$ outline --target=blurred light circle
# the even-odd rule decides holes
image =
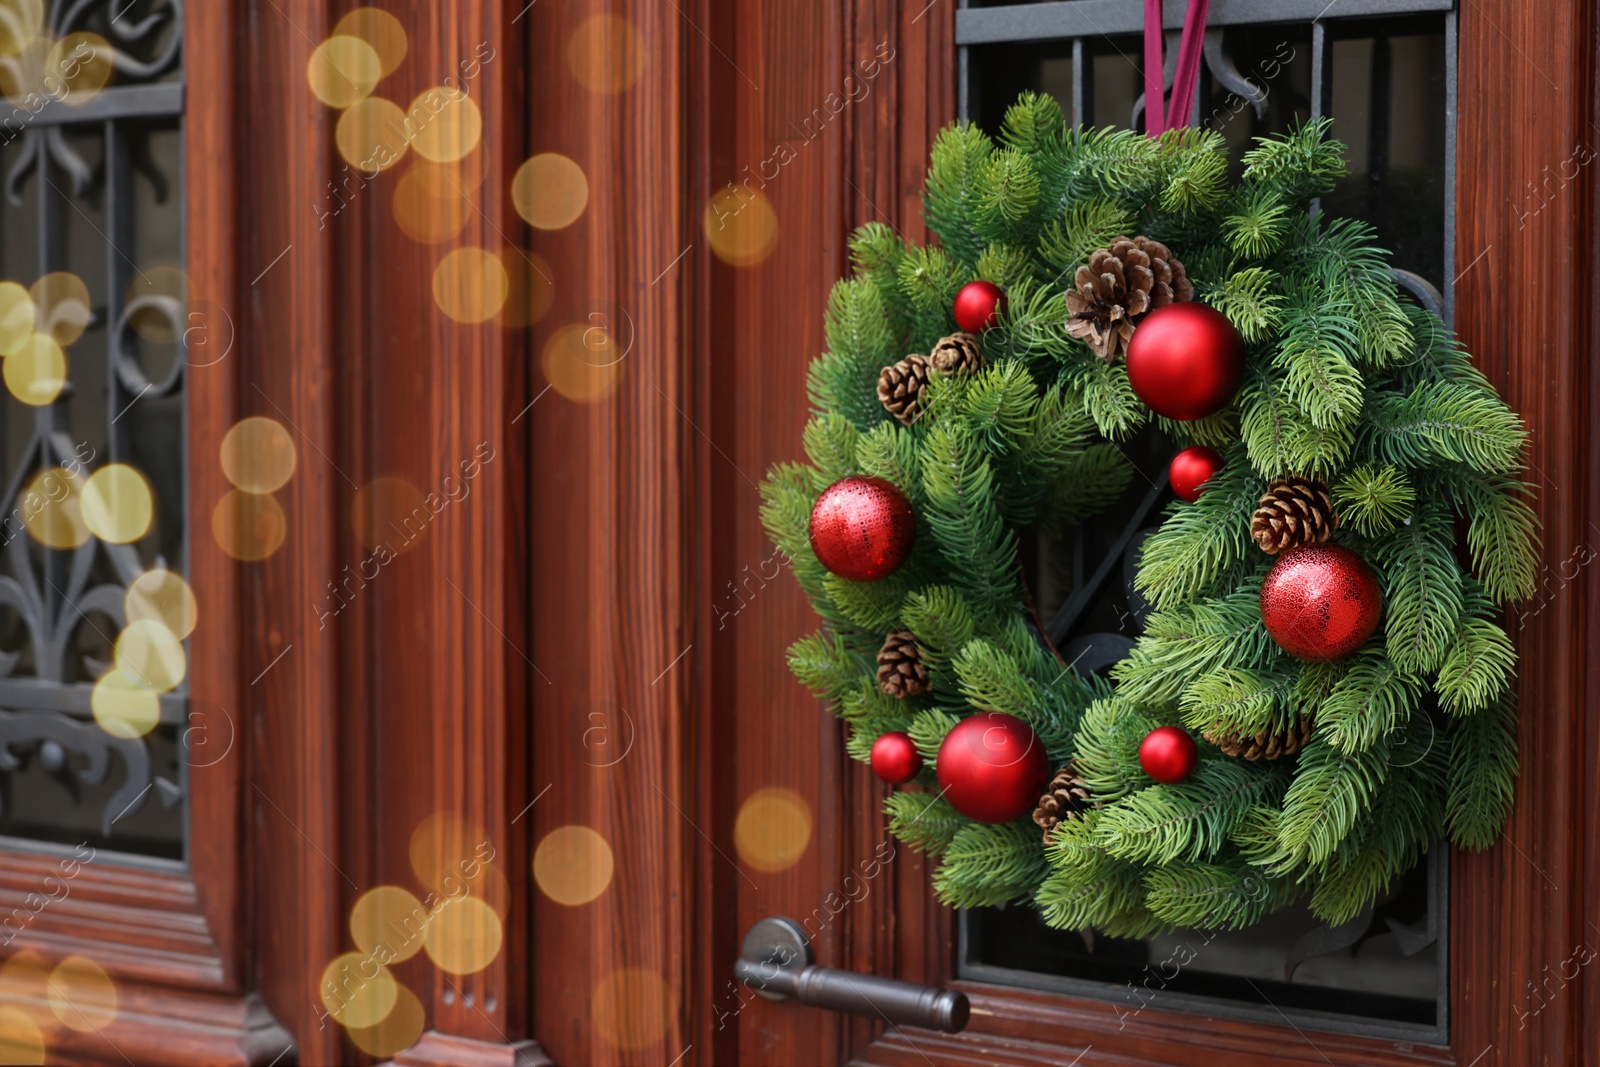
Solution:
[[[792,790],[778,787],[766,787],[753,792],[741,806],[734,826],[734,842],[740,858],[747,866],[762,872],[784,871],[796,864],[804,853],[811,838],[812,822],[809,808],[804,799]]]
[[[193,631],[197,621],[197,602],[191,586],[182,576],[166,568],[153,568],[142,573],[130,583],[124,596],[124,612],[128,622],[150,619],[160,622],[179,639],[186,638]]]
[[[391,205],[392,212],[397,224],[406,236],[421,244],[438,244],[457,236],[465,226],[473,212],[471,203],[465,195],[425,169],[434,165],[419,161],[402,175],[396,186]]]
[[[45,62],[45,90],[70,106],[83,106],[93,99],[110,80],[113,73],[113,48],[109,42],[98,34],[79,31],[63,37],[52,46]]]
[[[220,499],[213,513],[212,526],[214,537],[223,551],[233,558],[247,562],[259,561],[271,556],[281,546],[286,535],[286,518],[275,497],[269,494],[250,493],[240,489],[233,489]]]
[[[392,955],[391,963],[409,959],[422,949],[424,932],[430,917],[421,902],[409,891],[399,886],[383,885],[370,890],[359,898],[352,910],[349,925],[353,941],[362,952],[375,955],[381,945],[387,949],[384,955]]]
[[[409,147],[404,130],[404,114],[396,104],[381,97],[369,97],[352,105],[341,114],[335,129],[335,141],[341,155],[348,163],[370,177],[398,163]]]
[[[592,92],[609,94],[624,91],[637,82],[643,70],[645,55],[643,38],[633,24],[624,17],[603,14],[591,16],[576,28],[569,39],[567,53],[569,67],[579,83]]]
[[[714,255],[732,266],[749,267],[764,261],[775,249],[778,238],[778,221],[776,213],[767,197],[759,190],[750,187],[729,185],[710,198],[703,216],[703,228]]]
[[[0,1063],[22,1065],[26,1064],[41,1065],[45,1063],[45,1044],[43,1035],[36,1021],[17,1006],[0,1006]]]
[[[614,871],[614,857],[611,847],[600,834],[588,826],[568,825],[555,829],[539,843],[532,861],[532,870],[536,884],[552,901],[567,906],[577,906],[589,903],[601,895],[610,885]]]
[[[44,12],[44,0],[0,0],[0,57],[9,57],[18,55],[39,37],[43,24]]]
[[[483,248],[467,247],[449,252],[435,269],[433,277],[433,292],[436,304],[450,318],[466,324],[481,323],[494,317],[505,304],[509,290],[509,280],[504,266],[498,257]]]
[[[154,512],[153,496],[149,483],[138,470],[125,464],[108,464],[91,474],[84,486],[80,506],[82,517],[92,533],[103,541],[115,544],[131,543],[143,537],[150,528]]]
[[[238,488],[247,492],[262,494],[274,492],[288,482],[296,467],[296,448],[288,430],[275,419],[262,416],[252,416],[239,421],[225,434],[220,451],[221,466],[228,480]]]
[[[412,168],[423,191],[433,196],[441,198],[466,198],[481,186],[486,176],[486,153],[476,150],[459,159],[439,162],[418,157]]]
[[[97,963],[83,956],[66,956],[53,970],[48,981],[48,998],[52,1012],[67,1028],[82,1032],[99,1031],[110,1025],[117,1016],[117,991],[110,977]]]
[[[14,1005],[16,1010],[37,1025],[56,1025],[56,1021],[48,1006],[47,991],[51,966],[49,960],[36,950],[23,949],[5,961],[0,968],[0,1004]],[[5,1046],[0,1038],[0,1049]]]
[[[160,716],[159,694],[154,688],[137,678],[114,669],[105,673],[96,683],[91,694],[91,707],[96,722],[109,734],[120,739],[131,739],[145,736],[158,724]]]
[[[91,533],[81,514],[82,477],[63,467],[42,468],[31,480],[21,499],[23,524],[30,534],[43,545],[58,549],[74,548],[88,539]]]
[[[141,619],[128,624],[115,641],[115,663],[118,671],[158,691],[171,691],[181,683],[186,673],[186,657],[181,640],[161,622],[151,619]]]
[[[588,202],[589,190],[587,179],[581,167],[567,156],[554,152],[535,155],[521,165],[513,178],[511,190],[513,203],[519,215],[533,227],[545,230],[557,230],[570,225],[581,216]]]
[[[154,344],[174,344],[188,329],[184,314],[188,284],[187,276],[182,270],[169,266],[152,266],[141,269],[129,284],[125,297],[129,324],[139,337]]]
[[[35,310],[29,291],[14,281],[0,282],[0,356],[8,356],[19,350],[33,333],[35,324]]]
[[[358,952],[348,952],[335,957],[324,970],[319,990],[323,1005],[334,1018],[346,1027],[372,1027],[382,1022],[393,1009],[398,998],[398,986],[389,969],[369,955]]]
[[[544,375],[554,389],[567,399],[582,403],[598,402],[611,394],[620,382],[623,363],[619,361],[603,362],[595,349],[595,326],[575,322],[560,328],[547,340],[542,352],[541,365]]]
[[[408,52],[407,34],[401,22],[393,15],[374,7],[362,7],[351,11],[341,18],[334,28],[333,34],[359,38],[371,46],[380,61],[380,76],[387,76],[396,70]]]
[[[671,1028],[677,1011],[675,995],[662,977],[654,972],[638,967],[622,967],[610,973],[596,985],[591,1002],[591,1019],[600,1037],[609,1044],[624,1051],[642,1049],[659,1043]]]
[[[433,916],[425,931],[425,946],[431,960],[442,970],[453,975],[465,975],[479,972],[491,964],[500,951],[503,941],[503,923],[489,903],[477,897],[469,895],[446,901]]]
[[[508,284],[507,300],[495,320],[500,324],[513,329],[530,326],[540,321],[550,308],[554,295],[554,285],[550,266],[542,257],[528,249],[509,247],[500,250],[499,255],[507,274]]]
[[[462,159],[476,147],[481,139],[483,124],[481,111],[475,101],[463,91],[440,86],[425,90],[413,100],[407,116],[410,127],[412,145],[420,156],[436,162],[448,162]]]
[[[378,477],[358,490],[352,505],[351,520],[354,533],[364,549],[375,549],[380,545],[387,545],[392,552],[401,553],[416,547],[430,527],[432,516],[426,506],[424,493],[412,483],[399,476],[388,475]]]
[[[35,331],[51,336],[61,347],[69,346],[79,339],[92,319],[92,312],[89,292],[83,280],[70,272],[59,271],[45,274],[34,282],[29,291],[36,312]]]
[[[493,860],[494,850],[483,828],[457,813],[441,812],[426,817],[414,830],[408,846],[408,855],[412,869],[425,889],[444,895],[460,894],[465,873],[472,863],[482,864]]]
[[[0,374],[9,392],[23,403],[32,406],[45,406],[54,402],[66,386],[68,369],[66,357],[60,345],[51,337],[45,334],[35,333],[29,336],[18,350],[5,358],[0,368]]]
[[[382,76],[382,65],[378,54],[369,43],[355,36],[336,33],[315,48],[307,62],[307,80],[313,94],[325,105],[336,108],[345,108],[368,96]]]
[[[380,1060],[388,1060],[414,1045],[421,1037],[425,1023],[425,1011],[419,999],[406,986],[397,986],[397,997],[393,1008],[383,1020],[372,1027],[346,1027],[351,1042],[364,1052]]]

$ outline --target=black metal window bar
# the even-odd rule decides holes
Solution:
[[[186,684],[159,694],[158,724],[141,736],[116,736],[94,720],[93,684],[113,667],[115,639],[129,621],[123,608],[128,585],[153,568],[185,571],[186,464],[184,402],[186,326],[184,282],[182,0],[43,0],[40,27],[19,26],[31,4],[7,4],[0,29],[0,171],[5,175],[5,201],[0,206],[0,277],[24,286],[58,271],[74,275],[88,295],[83,334],[69,345],[67,382],[53,402],[33,407],[0,392],[5,480],[0,505],[0,845],[31,849],[90,845],[113,852],[115,861],[162,865],[185,859],[187,831]],[[28,497],[34,479],[54,466],[88,474],[112,463],[132,465],[150,483],[154,517],[146,533],[130,543],[106,543],[91,535],[75,545],[47,546],[28,527],[39,501]],[[83,92],[62,81],[47,53],[57,41],[90,55],[110,65],[108,84]]]
[[[1367,219],[1394,255],[1396,284],[1449,322],[1453,311],[1456,37],[1455,0],[1213,0],[1204,42],[1204,70],[1193,111],[1195,124],[1218,128],[1238,154],[1254,136],[1329,114],[1335,119],[1334,135],[1345,141],[1353,175],[1313,209]],[[1448,1043],[1448,851],[1438,845],[1426,862],[1359,917],[1335,929],[1294,908],[1241,932],[1182,930],[1142,941],[1047,929],[1030,909],[974,909],[961,915],[959,957],[962,977],[1111,1000],[1124,1019],[1150,1006],[1277,1023],[1426,1043]],[[1032,89],[1054,94],[1074,123],[1139,127],[1143,111],[1141,0],[1050,0],[1028,3],[963,0],[956,16],[961,114],[992,132],[1018,90]],[[1171,495],[1164,478],[1171,444],[1153,429],[1127,443],[1124,451],[1140,471],[1109,521],[1073,531],[1035,531],[1027,548],[1031,581],[1051,642],[1082,671],[1104,671],[1130,650],[1149,609],[1132,585],[1138,550]],[[1167,85],[1173,82],[1185,0],[1163,0]]]

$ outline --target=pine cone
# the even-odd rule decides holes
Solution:
[[[898,699],[916,696],[928,691],[930,687],[926,668],[922,661],[913,635],[908,630],[897,630],[889,634],[877,656],[877,680],[880,688],[885,694]]]
[[[1033,820],[1043,831],[1047,841],[1052,830],[1061,822],[1077,818],[1092,805],[1091,795],[1087,787],[1077,773],[1075,762],[1070,761],[1055,773],[1045,794],[1040,800],[1033,814]]]
[[[877,396],[885,408],[902,424],[910,426],[920,414],[922,402],[926,394],[927,382],[932,372],[926,356],[913,353],[893,365],[882,368],[877,388]]]
[[[1273,555],[1290,548],[1327,541],[1337,527],[1337,517],[1333,510],[1328,487],[1320,482],[1296,476],[1274,480],[1260,498],[1251,523],[1251,535],[1264,552]]]
[[[1164,244],[1142,237],[1117,237],[1109,247],[1092,252],[1087,264],[1078,268],[1073,287],[1066,292],[1068,332],[1087,341],[1096,354],[1110,362],[1131,340],[1137,320],[1152,310],[1174,302],[1193,300],[1193,290],[1183,266]]]
[[[1262,759],[1273,760],[1298,753],[1311,740],[1314,724],[1310,716],[1301,715],[1294,725],[1276,733],[1262,732],[1252,737],[1233,732],[1223,732],[1216,725],[1204,732],[1205,739],[1218,747],[1227,755],[1253,761]]]
[[[926,359],[933,369],[946,376],[962,372],[970,373],[980,370],[983,365],[983,355],[977,339],[970,334],[958,331],[940,339],[933,347]]]

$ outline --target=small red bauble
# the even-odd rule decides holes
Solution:
[[[1193,446],[1176,453],[1169,466],[1169,483],[1177,496],[1186,501],[1192,503],[1198,500],[1205,482],[1223,466],[1223,458],[1217,451],[1205,446]]]
[[[1223,314],[1208,306],[1193,302],[1172,303],[1148,313],[1137,325],[1125,355],[1130,383],[1135,393],[1156,413],[1176,420],[1195,420],[1225,408],[1238,389],[1244,369],[1242,337]]]
[[[880,580],[895,571],[909,555],[915,538],[915,520],[909,500],[892,483],[877,477],[849,476],[825,489],[810,512],[809,537],[817,558],[827,570],[845,579],[864,582]]]
[[[914,779],[922,767],[922,758],[911,737],[905,731],[891,731],[883,734],[874,743],[871,750],[871,767],[877,777],[890,784],[899,785]]]
[[[1382,614],[1382,595],[1375,573],[1357,554],[1344,546],[1320,544],[1291,549],[1283,553],[1264,579],[1260,599],[1261,617],[1268,633],[1288,654],[1303,660],[1326,662],[1345,657],[1360,648],[1374,632]]]
[[[968,283],[959,290],[954,300],[952,311],[957,325],[964,332],[976,334],[996,325],[1000,314],[1005,313],[1006,299],[1002,290],[991,282],[979,280]]]
[[[1015,717],[997,711],[972,715],[951,729],[940,746],[936,761],[936,774],[944,796],[958,812],[979,822],[1002,824],[1035,809],[1049,776],[1049,765],[1043,742],[1029,725]]]
[[[1139,758],[1142,769],[1152,778],[1164,784],[1175,784],[1183,781],[1191,775],[1197,763],[1198,755],[1196,743],[1186,731],[1171,725],[1156,728],[1145,737],[1139,748]]]

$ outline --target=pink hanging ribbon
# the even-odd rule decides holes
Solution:
[[[1164,98],[1164,37],[1162,27],[1161,0],[1145,0],[1144,65],[1146,126],[1149,137],[1159,137],[1165,130],[1186,127],[1190,120],[1194,95],[1197,84],[1210,0],[1188,0],[1185,20],[1180,43],[1170,110],[1168,115]]]

